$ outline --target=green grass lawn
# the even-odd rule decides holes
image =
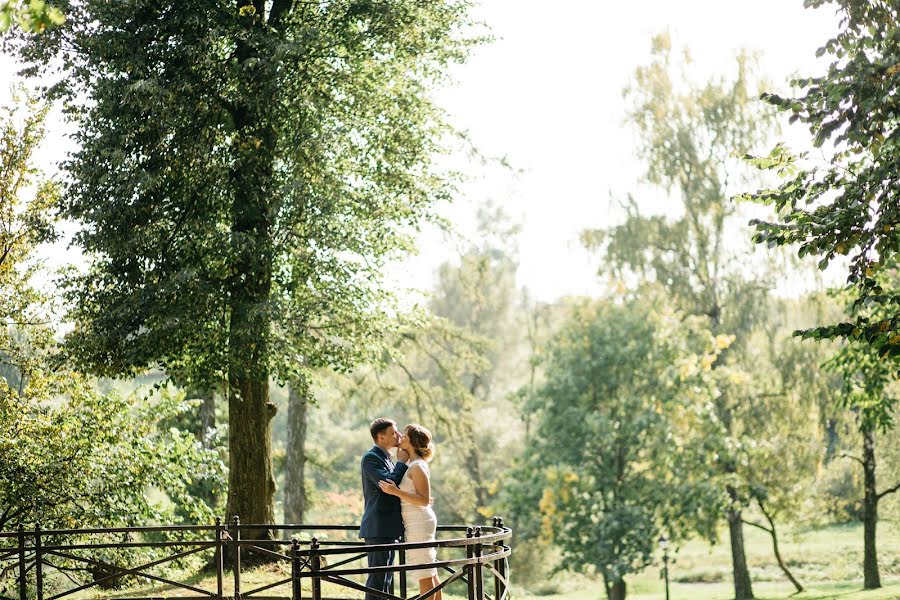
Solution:
[[[770,537],[752,528],[745,528],[746,550],[756,596],[761,600],[821,600],[833,598],[843,600],[900,600],[900,525],[886,522],[879,526],[879,559],[883,589],[872,591],[862,591],[862,526],[835,526],[814,530],[787,530],[780,537],[782,554],[794,574],[807,589],[803,593],[793,595],[794,589],[784,577],[772,558]],[[730,552],[726,537],[720,544],[713,546],[694,540],[677,551],[670,566],[671,596],[672,600],[727,600],[732,598]],[[513,572],[513,597],[537,600],[598,600],[605,598],[600,581],[581,575],[559,574],[532,581],[528,586],[516,585],[525,578]],[[162,584],[152,584],[129,589],[108,591],[86,590],[71,597],[78,600],[93,598],[165,597],[196,596],[192,591],[174,589]],[[664,596],[664,587],[658,567],[650,567],[643,573],[627,578],[628,598],[636,600],[661,600]],[[289,577],[290,571],[285,564],[243,572],[241,579],[243,592]],[[216,590],[215,575],[197,575],[181,581],[203,589]],[[349,598],[363,597],[359,592],[325,584],[322,589],[326,596]],[[290,585],[286,584],[260,594],[267,596],[290,597]],[[444,595],[447,600],[463,600],[466,588],[459,584]],[[224,593],[229,596],[233,591],[231,573],[226,573]]]
[[[758,600],[823,600],[827,599],[846,600],[895,600],[900,598],[900,581],[895,580],[886,584],[881,589],[872,591],[863,591],[859,582],[819,583],[810,585],[806,591],[800,594],[792,595],[794,588],[788,584],[769,582],[754,584],[754,592]],[[729,583],[716,584],[675,584],[670,588],[671,599],[676,600],[726,600],[734,597]],[[606,598],[599,584],[592,589],[583,589],[561,594],[540,597],[555,600],[600,600]],[[628,592],[628,598],[635,600],[660,600],[665,597],[662,585],[651,589],[636,586]]]
[[[883,588],[875,591],[862,591],[862,525],[833,526],[814,530],[799,529],[780,532],[779,537],[781,554],[791,570],[808,591],[792,596],[794,589],[783,575],[772,556],[771,537],[753,527],[744,527],[745,546],[755,594],[762,599],[779,599],[806,600],[832,598],[848,600],[871,600],[900,599],[900,523],[883,522],[879,524],[879,562]],[[677,551],[670,565],[670,595],[673,600],[727,600],[733,597],[731,583],[731,558],[726,531],[721,542],[713,546],[698,540],[691,541]],[[548,581],[534,583],[526,589],[518,589],[518,595],[533,595],[555,600],[583,600],[604,598],[601,582],[582,576],[556,576]],[[664,585],[657,565],[640,574],[627,578],[629,599],[644,600],[664,598]]]

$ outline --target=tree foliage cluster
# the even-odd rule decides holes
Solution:
[[[15,0],[4,0],[0,5],[0,34],[15,26],[27,32],[42,32],[49,27],[62,24],[65,20],[65,16],[59,8],[53,5],[49,5],[43,0],[29,0],[25,1]]]
[[[796,93],[789,96],[765,93],[763,99],[809,129],[814,146],[821,152],[821,159],[808,152],[796,154],[780,143],[766,156],[747,156],[760,169],[777,172],[783,180],[780,185],[745,194],[741,198],[775,207],[777,220],[755,220],[755,242],[769,246],[796,245],[799,256],[816,256],[819,269],[825,269],[837,256],[849,257],[847,288],[853,295],[853,320],[805,330],[804,335],[814,339],[859,339],[888,356],[895,357],[900,339],[896,334],[898,293],[894,290],[898,216],[896,161],[898,156],[895,88],[900,76],[900,31],[895,26],[898,9],[888,2],[837,2],[841,16],[841,31],[816,52],[831,59],[826,73],[817,77],[802,77],[792,81]],[[833,3],[822,0],[807,0],[806,5],[817,7]]]
[[[851,304],[843,319],[797,331],[802,338],[817,340],[844,340],[844,347],[827,365],[845,381],[840,406],[853,412],[864,443],[862,455],[856,458],[864,472],[863,520],[865,524],[864,587],[870,589],[881,587],[876,550],[877,509],[879,500],[899,489],[891,484],[881,492],[876,484],[875,434],[893,430],[896,398],[891,389],[897,376],[900,351],[897,262],[898,190],[896,168],[900,136],[897,126],[895,89],[900,68],[900,29],[896,28],[897,6],[889,2],[806,0],[807,7],[837,5],[841,31],[817,50],[817,56],[829,56],[830,62],[825,75],[795,78],[791,95],[763,94],[762,99],[808,128],[821,160],[808,153],[793,154],[784,144],[777,144],[767,156],[746,155],[747,160],[762,170],[775,172],[783,181],[778,185],[739,195],[741,199],[775,207],[776,219],[751,221],[757,230],[753,241],[770,247],[797,246],[799,257],[817,257],[817,267],[824,271],[836,257],[849,256],[845,292]]]
[[[527,503],[534,502],[540,508],[541,532],[559,544],[567,567],[595,569],[602,575],[609,598],[625,598],[625,576],[644,570],[654,559],[656,544],[666,522],[674,535],[688,534],[674,524],[689,521],[702,530],[702,516],[711,504],[708,494],[721,495],[713,486],[697,485],[691,478],[691,466],[704,458],[686,437],[696,420],[690,401],[709,400],[711,367],[729,340],[713,336],[700,320],[687,318],[668,307],[661,293],[648,299],[605,300],[579,307],[546,349],[545,379],[524,408],[536,414],[538,423],[519,469],[523,478],[510,477],[508,494],[515,494],[517,510],[528,514]],[[536,499],[535,490],[543,490]]]
[[[204,448],[190,433],[161,425],[165,420],[192,409],[177,393],[148,404],[143,397],[100,393],[94,380],[74,370],[60,353],[52,323],[56,315],[52,298],[42,291],[37,280],[42,266],[35,253],[40,244],[54,239],[55,233],[50,207],[60,193],[57,184],[42,178],[33,156],[43,138],[46,108],[26,93],[18,91],[16,108],[4,109],[0,117],[0,376],[0,530],[12,531],[20,524],[30,528],[39,523],[44,529],[132,526],[150,522],[207,521],[213,517],[210,507],[190,490],[193,483],[204,480],[212,487],[224,487],[224,466],[218,455]],[[0,560],[0,586],[13,585],[18,566],[16,554]],[[59,566],[81,580],[98,574],[63,559]],[[136,552],[126,552],[120,559],[131,562],[140,559]]]
[[[378,2],[351,0],[320,2],[211,1],[162,5],[151,2],[63,2],[58,3],[67,21],[38,35],[21,34],[8,42],[34,75],[58,67],[49,97],[62,98],[77,127],[78,149],[65,166],[69,182],[59,204],[62,216],[81,225],[73,240],[89,258],[89,270],[66,281],[69,318],[76,324],[66,346],[79,365],[105,376],[130,376],[156,366],[180,383],[197,388],[223,389],[228,402],[230,480],[227,513],[255,523],[274,522],[275,477],[272,468],[270,378],[288,384],[323,366],[344,371],[361,358],[381,334],[390,299],[381,285],[384,262],[408,251],[416,228],[435,217],[435,206],[450,194],[451,180],[436,163],[448,127],[427,92],[478,38],[470,34],[467,0]]]

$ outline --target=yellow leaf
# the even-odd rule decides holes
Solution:
[[[721,334],[716,336],[715,341],[715,345],[717,350],[723,350],[730,346],[732,342],[736,339],[734,335]]]

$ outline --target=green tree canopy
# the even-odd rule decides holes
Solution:
[[[705,318],[714,334],[737,336],[724,358],[716,363],[720,391],[711,406],[703,433],[707,444],[719,446],[707,454],[709,477],[720,482],[728,493],[728,501],[716,508],[728,521],[732,551],[735,597],[741,599],[754,597],[743,542],[742,508],[749,502],[738,477],[740,437],[753,438],[761,432],[752,428],[758,421],[750,418],[761,390],[747,377],[741,377],[742,359],[751,332],[766,317],[765,301],[773,279],[768,269],[754,272],[747,268],[751,262],[748,244],[735,243],[741,223],[740,207],[730,199],[731,190],[752,172],[733,155],[736,148],[753,148],[767,138],[773,126],[772,112],[754,104],[755,88],[760,83],[752,56],[742,52],[736,57],[734,75],[698,84],[683,61],[675,60],[667,34],[653,39],[653,57],[650,63],[638,68],[625,96],[630,102],[629,119],[638,134],[638,155],[646,165],[646,181],[667,191],[673,209],[667,214],[650,214],[633,197],[623,204],[626,212],[624,221],[606,230],[589,230],[583,233],[585,243],[602,251],[601,271],[626,283],[654,281],[666,288],[676,306],[687,314]]]
[[[864,588],[880,588],[875,539],[878,499],[898,488],[877,492],[875,485],[875,432],[892,429],[895,401],[884,388],[896,376],[900,344],[900,291],[897,287],[897,256],[899,245],[900,204],[897,168],[900,152],[896,90],[900,77],[900,31],[897,27],[898,9],[896,3],[843,0],[836,2],[841,18],[839,33],[816,52],[818,57],[827,55],[832,59],[824,75],[793,79],[794,92],[788,97],[767,93],[762,98],[808,127],[814,146],[821,151],[821,159],[807,153],[795,154],[781,143],[763,158],[747,154],[747,159],[761,169],[775,171],[783,180],[780,185],[739,196],[743,199],[776,207],[776,220],[753,220],[756,230],[753,240],[770,248],[796,244],[799,256],[815,256],[822,271],[838,256],[849,256],[846,289],[852,299],[847,318],[796,332],[805,338],[824,339],[844,338],[848,343],[827,365],[843,377],[845,390],[840,406],[855,413],[863,437],[864,505]],[[819,7],[832,3],[825,0],[806,0],[806,7]]]
[[[900,81],[900,30],[896,26],[899,11],[893,2],[806,0],[805,6],[814,7],[836,4],[842,19],[839,33],[815,53],[832,59],[824,75],[793,79],[794,93],[789,96],[766,93],[762,98],[808,128],[815,146],[823,152],[795,154],[780,143],[765,157],[747,156],[757,167],[777,172],[784,181],[778,186],[739,196],[743,198],[776,207],[776,220],[755,220],[755,242],[769,246],[796,245],[800,256],[816,256],[819,269],[825,269],[838,256],[849,256],[847,286],[854,295],[857,311],[854,320],[805,330],[805,337],[861,339],[891,356],[900,355],[900,337],[898,333],[900,294],[884,273],[895,265],[900,241],[900,186],[896,166],[900,157],[900,130],[897,126],[897,99],[894,91]],[[866,309],[882,305],[889,309],[875,317]]]
[[[25,1],[15,0],[3,0],[0,4],[0,33],[3,33],[15,25],[27,32],[42,32],[48,27],[62,24],[65,20],[63,13],[55,6],[49,5],[43,0],[29,0]]]
[[[536,413],[536,426],[517,476],[511,479],[511,504],[526,515],[539,505],[542,532],[562,549],[564,567],[601,573],[610,600],[621,600],[625,595],[625,578],[650,564],[661,531],[667,531],[675,540],[684,538],[702,521],[710,495],[722,495],[723,489],[691,477],[691,465],[703,457],[687,434],[695,420],[690,405],[711,393],[710,368],[725,345],[708,331],[702,319],[675,312],[660,293],[625,299],[606,299],[578,307],[549,345],[544,360],[545,380],[528,399],[528,408]]]
[[[21,35],[14,44],[34,75],[59,64],[58,83],[49,88],[51,97],[63,97],[77,127],[78,150],[65,165],[70,183],[60,205],[62,215],[82,225],[74,239],[91,261],[87,271],[67,281],[74,330],[67,346],[80,363],[103,375],[129,375],[157,364],[188,386],[227,384],[230,422],[230,486],[228,513],[259,524],[274,519],[270,423],[275,410],[267,395],[270,375],[287,382],[305,370],[322,365],[345,369],[364,352],[367,339],[378,332],[385,300],[380,273],[384,262],[409,249],[417,226],[433,216],[435,203],[450,196],[450,183],[433,161],[446,130],[441,111],[432,104],[428,89],[444,77],[446,64],[465,58],[468,0],[434,2],[351,0],[323,2],[205,0],[162,5],[144,0],[125,3],[60,1],[68,20],[38,36]]]
[[[32,158],[43,138],[46,109],[26,94],[17,93],[16,108],[0,112],[0,531],[9,531],[19,523],[30,527],[39,522],[45,528],[73,528],[131,526],[154,520],[175,520],[175,508],[192,521],[210,521],[211,509],[191,493],[190,484],[204,478],[213,486],[222,487],[224,470],[218,455],[205,449],[190,435],[158,425],[160,420],[186,410],[179,397],[170,396],[151,405],[97,392],[95,383],[75,372],[59,356],[53,330],[51,302],[34,283],[42,264],[36,257],[38,244],[53,239],[53,222],[47,218],[59,187],[42,177]],[[14,582],[16,557],[6,554],[0,561],[0,589]],[[62,559],[61,566],[77,570],[85,566]],[[152,487],[164,494],[165,499],[147,494]],[[8,537],[3,545],[15,543]]]

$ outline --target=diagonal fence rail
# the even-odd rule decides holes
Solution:
[[[164,597],[182,600],[288,600],[339,598],[323,594],[323,582],[339,590],[360,592],[387,600],[428,600],[455,581],[466,585],[468,600],[509,600],[509,563],[511,530],[496,516],[490,526],[438,526],[439,538],[432,542],[367,545],[358,540],[333,540],[328,537],[338,534],[352,535],[359,528],[351,525],[274,525],[242,524],[236,516],[227,526],[219,518],[214,525],[42,530],[39,524],[29,531],[20,526],[17,531],[0,533],[0,567],[4,573],[15,572],[17,597],[8,600],[59,600],[133,576],[168,586]],[[425,595],[410,595],[406,572],[424,567],[420,564],[409,564],[406,559],[408,550],[435,547],[445,556],[427,566],[436,567],[441,574],[438,585]],[[207,589],[153,569],[192,557],[205,557],[205,563],[215,571],[215,589]],[[242,570],[248,566],[243,554],[250,553],[257,565],[260,560],[285,566],[290,575],[244,590],[242,584]],[[98,551],[132,551],[141,549],[164,553],[138,565],[125,565],[96,557]],[[390,593],[370,588],[352,578],[386,572],[398,573],[398,591],[392,583]],[[353,566],[366,558],[368,551],[395,550],[398,558],[396,565],[380,567]],[[65,575],[73,584],[65,589],[46,583],[46,576],[53,573]],[[273,531],[273,539],[245,539],[241,531]],[[74,579],[67,573],[81,569],[93,573],[92,580],[83,582]],[[160,600],[160,596],[128,596],[128,600]],[[262,595],[281,588],[284,595]],[[106,541],[111,536],[121,536],[123,541]],[[90,540],[97,536],[105,536],[100,542]],[[154,540],[152,536],[170,538]]]

